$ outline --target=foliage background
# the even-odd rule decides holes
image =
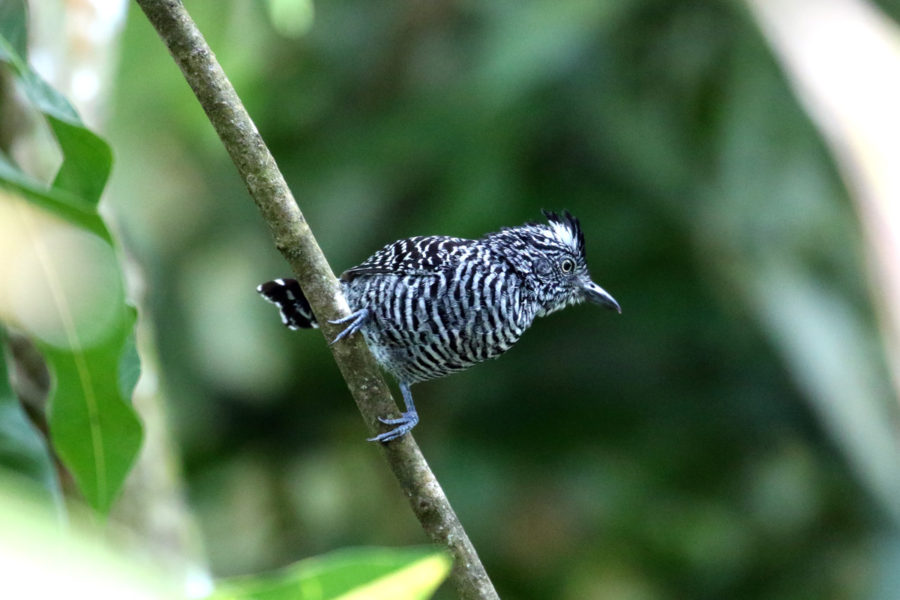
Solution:
[[[852,206],[825,149],[794,98],[741,3],[681,1],[323,2],[287,18],[276,11],[281,2],[220,1],[187,4],[267,140],[336,272],[352,266],[391,239],[430,233],[471,237],[539,217],[539,208],[569,209],[583,220],[593,274],[624,306],[622,316],[582,306],[540,321],[503,359],[414,389],[423,421],[415,433],[504,598],[878,598],[895,589],[900,550],[894,528],[834,430],[824,425],[809,374],[865,381],[854,397],[895,424],[897,418],[867,291],[860,236]],[[143,277],[144,332],[155,338],[171,427],[181,449],[189,495],[213,570],[219,576],[251,572],[351,544],[420,544],[424,537],[371,444],[318,332],[290,333],[253,291],[257,282],[287,274],[252,203],[185,83],[142,15],[134,9],[128,17],[107,132],[117,159],[107,203]],[[833,329],[853,335],[845,344],[864,373],[824,373],[814,333]],[[829,317],[808,323],[790,317],[799,314]],[[884,2],[895,17],[900,5]]]

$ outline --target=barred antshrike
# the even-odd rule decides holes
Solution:
[[[387,442],[408,433],[419,421],[409,387],[413,384],[457,372],[506,352],[530,326],[534,319],[586,300],[622,312],[614,298],[590,279],[585,258],[584,236],[578,220],[566,211],[559,215],[543,210],[549,224],[528,223],[489,234],[476,240],[442,236],[419,236],[393,242],[341,275],[342,290],[353,313],[331,323],[347,325],[332,343],[360,331],[380,365],[397,379],[407,408],[399,419],[382,418],[378,419],[393,428],[369,440]],[[317,322],[298,283],[292,279],[278,279],[260,285],[256,290],[280,309],[283,322],[291,329],[317,327]]]

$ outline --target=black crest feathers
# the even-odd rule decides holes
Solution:
[[[561,215],[554,212],[542,209],[542,213],[547,219],[550,225],[557,233],[560,238],[565,241],[570,241],[571,245],[576,252],[583,256],[585,251],[585,244],[584,235],[578,219],[571,214],[568,210],[564,210]]]

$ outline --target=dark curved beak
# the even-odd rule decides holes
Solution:
[[[590,281],[583,286],[584,297],[589,301],[593,303],[615,311],[621,314],[621,308],[617,301],[607,292],[594,282]]]

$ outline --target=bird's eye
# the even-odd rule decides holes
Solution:
[[[561,261],[560,267],[563,273],[569,273],[574,270],[575,264],[573,260],[568,258]]]

